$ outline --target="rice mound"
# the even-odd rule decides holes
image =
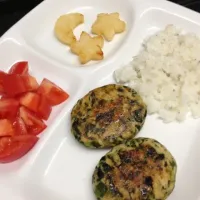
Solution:
[[[117,82],[125,84],[134,89],[140,94],[147,105],[149,114],[157,113],[159,117],[165,122],[180,121],[184,121],[188,113],[191,112],[194,118],[200,118],[200,42],[200,38],[193,34],[184,34],[173,25],[168,25],[165,29],[150,37],[143,45],[142,51],[127,65],[115,71],[114,75]]]

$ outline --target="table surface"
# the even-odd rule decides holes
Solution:
[[[41,0],[0,0],[0,36],[13,25],[26,14],[41,2],[43,1]],[[200,12],[200,0],[170,0],[176,3],[180,4],[194,10],[198,12]]]

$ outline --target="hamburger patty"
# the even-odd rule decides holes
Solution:
[[[72,110],[71,114],[72,128],[72,132],[77,140],[81,143],[90,148],[105,148],[112,147],[119,144],[124,142],[129,139],[133,138],[141,129],[145,120],[147,112],[146,106],[140,96],[132,89],[128,87],[120,85],[112,84],[97,88],[91,91],[85,96],[79,100]]]
[[[93,175],[93,186],[94,192],[98,200],[164,200],[170,195],[173,190],[175,186],[175,181],[177,168],[176,161],[168,150],[161,144],[157,141],[152,139],[146,138],[136,138],[138,139],[133,139],[123,144],[116,146],[101,159],[96,168]]]

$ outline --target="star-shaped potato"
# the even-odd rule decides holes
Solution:
[[[93,60],[102,60],[104,57],[102,49],[104,44],[104,40],[102,36],[98,36],[92,37],[87,33],[83,31],[81,34],[80,39],[80,40],[76,42],[71,45],[71,51],[79,56],[79,61],[80,59],[81,64],[85,64],[90,61]]]
[[[104,13],[100,13],[102,14],[98,14],[97,18],[93,25],[92,26],[92,33],[95,34],[99,35],[103,35],[106,40],[109,41],[113,40],[114,37],[116,33],[121,33],[125,31],[126,27],[126,23],[119,18],[119,13],[109,13],[111,14]]]
[[[76,41],[76,38],[73,32],[73,31],[76,27],[84,22],[84,17],[82,14],[78,13],[70,13],[72,14],[68,14],[60,16],[57,20],[55,24],[54,31],[56,36],[59,41],[67,45],[71,45],[72,43]]]

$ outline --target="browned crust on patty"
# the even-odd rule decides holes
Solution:
[[[77,103],[74,107],[71,113],[72,127],[72,132],[77,140],[82,143],[86,146],[92,148],[103,148],[112,147],[134,137],[138,133],[142,127],[144,123],[146,117],[147,111],[146,106],[140,96],[132,89],[128,87],[114,84],[110,84],[95,89],[91,91],[81,99]]]

